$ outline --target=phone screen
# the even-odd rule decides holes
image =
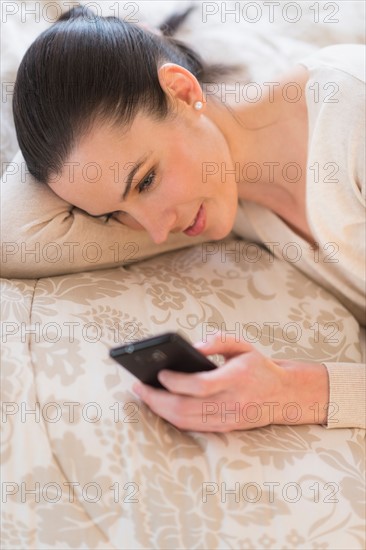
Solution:
[[[110,349],[110,356],[114,359],[122,366],[143,382],[157,388],[162,388],[166,389],[159,381],[157,377],[158,372],[163,369],[167,369],[189,373],[212,370],[217,368],[215,364],[197,350],[186,340],[177,333],[166,333],[161,335],[118,347]]]

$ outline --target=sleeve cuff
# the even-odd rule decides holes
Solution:
[[[365,365],[356,363],[330,363],[325,362],[321,363],[327,368],[329,379],[329,404],[326,428],[330,429],[337,428],[366,428],[366,408],[365,404],[366,386]]]

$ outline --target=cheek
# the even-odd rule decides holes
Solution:
[[[223,196],[232,191],[231,189],[236,176],[234,175],[235,169],[227,144],[222,135],[214,129],[210,135],[210,139],[206,139],[201,145],[199,166],[197,166],[196,173],[202,189],[206,196],[213,196],[218,195]]]
[[[136,230],[144,230],[144,227],[136,221],[133,217],[126,213],[115,213],[110,217],[117,220],[118,221],[122,224]]]
[[[174,163],[172,167],[164,173],[162,185],[159,190],[159,199],[166,205],[173,205],[197,200],[198,198],[211,197],[217,194],[216,184],[217,182],[217,162],[215,163],[211,156],[212,162],[209,155],[199,154],[198,151],[194,154],[182,156],[179,161]],[[216,175],[212,174],[216,171]]]
[[[157,208],[163,205],[167,208],[183,203],[187,202],[195,198],[200,192],[201,175],[199,169],[197,172],[197,163],[187,159],[183,162],[181,161],[172,163],[167,169],[162,172],[162,176],[156,191],[151,193],[150,205],[153,201]]]
[[[85,183],[82,177],[79,180],[75,177],[63,176],[62,180],[58,180],[54,183],[49,181],[48,187],[58,196],[63,200],[80,209],[93,215],[98,215],[93,213],[96,208],[106,212],[110,209],[110,205],[104,204],[105,198],[108,194],[108,189],[99,186],[99,180],[96,185],[91,183]],[[78,173],[76,169],[74,173]]]

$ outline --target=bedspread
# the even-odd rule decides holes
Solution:
[[[296,266],[269,255],[265,247],[230,237],[209,248],[204,244],[113,269],[38,279],[1,279],[2,461],[2,525],[4,549],[134,549],[138,548],[283,549],[364,549],[365,487],[365,431],[360,429],[327,430],[318,425],[277,426],[227,433],[182,432],[154,414],[131,391],[133,377],[108,356],[112,346],[176,329],[192,343],[222,329],[252,342],[263,353],[276,359],[364,362],[364,331],[336,298],[299,272]],[[282,18],[272,25],[265,19],[255,25],[245,20],[239,28],[232,20],[225,28],[219,18],[204,26],[198,16],[185,24],[178,37],[194,45],[199,37],[205,54],[215,61],[243,59],[249,78],[261,78],[265,69],[275,73],[313,49],[334,42],[363,41],[364,5],[360,2],[337,2],[340,24],[328,25],[322,17],[315,26],[309,4],[301,1],[303,16],[296,26]],[[48,22],[21,21],[21,10],[4,24],[2,80],[11,84],[24,49]],[[8,102],[3,102],[2,162],[10,161],[18,150]],[[183,7],[187,2],[138,2],[142,20],[154,24],[175,7]],[[239,404],[234,413],[252,418],[261,413],[256,407]],[[301,412],[296,403],[289,403],[284,412],[290,419]],[[104,15],[114,4],[124,10],[126,2],[103,2]],[[19,39],[16,45],[5,42],[13,32]],[[272,61],[265,67],[260,61],[265,54]],[[222,422],[233,411],[222,411]],[[249,3],[225,2],[228,7]],[[16,8],[21,2],[3,2]],[[34,3],[44,10],[46,1]]]
[[[4,539],[6,548],[363,548],[364,429],[326,430],[320,426],[273,426],[251,431],[210,434],[180,431],[148,410],[131,392],[132,376],[107,355],[112,346],[169,330],[177,330],[192,342],[223,329],[252,342],[265,354],[279,359],[361,361],[358,324],[332,295],[305,278],[295,267],[276,259],[273,263],[261,247],[250,252],[257,261],[248,262],[243,252],[243,241],[224,241],[225,251],[240,250],[240,254],[227,254],[223,262],[222,249],[208,255],[204,263],[200,247],[165,254],[127,267],[37,280],[2,280],[3,342],[3,437]],[[239,404],[235,413],[253,419],[261,410]],[[288,403],[285,413],[290,419],[301,413],[297,405]],[[222,421],[233,412],[222,410]]]

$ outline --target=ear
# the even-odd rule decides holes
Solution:
[[[158,70],[158,74],[159,82],[162,88],[174,105],[178,105],[181,102],[191,108],[197,100],[203,101],[203,93],[200,85],[195,76],[185,68],[173,63],[164,63]]]

